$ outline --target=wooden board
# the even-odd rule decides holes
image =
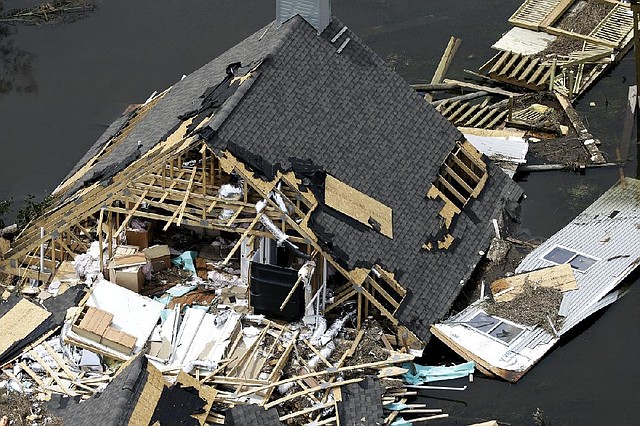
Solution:
[[[21,299],[12,309],[0,318],[0,354],[2,354],[10,348],[14,343],[23,339],[44,322],[51,314],[46,310],[25,299]]]
[[[325,204],[367,226],[372,227],[368,220],[372,219],[380,224],[380,233],[390,238],[393,238],[393,227],[392,216],[393,212],[391,208],[350,186],[328,174],[325,181]]]
[[[512,300],[524,291],[524,286],[527,282],[534,286],[557,289],[563,292],[577,289],[578,287],[571,267],[568,263],[547,268],[542,269],[497,280],[491,283],[490,287],[496,302],[506,302]],[[511,288],[511,290],[497,296],[497,294]]]
[[[129,420],[131,424],[148,425],[150,422],[166,383],[160,371],[150,363],[147,364],[148,377]]]

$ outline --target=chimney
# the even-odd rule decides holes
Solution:
[[[322,33],[327,27],[331,20],[331,0],[276,0],[276,18],[278,26],[298,14],[302,17],[317,30],[318,34]]]

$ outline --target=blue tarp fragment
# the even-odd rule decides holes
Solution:
[[[164,324],[173,310],[171,309],[163,309],[160,314],[161,322],[161,324]]]
[[[474,372],[475,366],[475,362],[469,362],[451,366],[424,366],[417,364],[404,363],[402,367],[410,370],[403,377],[403,382],[414,385],[421,385],[425,383],[430,382],[453,379],[465,377]],[[411,373],[413,371],[413,367],[415,367],[416,373],[415,375]]]
[[[401,403],[392,403],[382,406],[386,409],[393,411],[398,411],[403,410],[409,408],[409,406],[405,404]]]
[[[185,285],[179,284],[167,290],[166,291],[167,294],[173,297],[179,297],[184,295],[196,289],[198,285]]]
[[[194,251],[186,251],[178,257],[171,260],[172,264],[183,269],[187,271],[196,272],[195,263],[195,259],[197,258],[198,252]]]
[[[173,298],[173,296],[169,294],[165,294],[160,297],[154,297],[153,299],[158,302],[162,303],[166,307]]]

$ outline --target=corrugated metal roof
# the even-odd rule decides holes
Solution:
[[[566,322],[560,331],[560,335],[568,330],[567,324],[583,319],[592,306],[612,290],[630,273],[635,269],[640,261],[640,181],[626,177],[624,184],[617,183],[570,223],[529,254],[517,268],[516,273],[525,272],[549,266],[554,264],[541,258],[557,245],[599,260],[585,272],[573,270],[579,289],[565,293],[559,313],[566,317]]]
[[[516,274],[550,266],[550,262],[541,258],[556,246],[566,247],[599,260],[584,272],[573,271],[579,288],[565,293],[561,309],[567,315],[559,334],[564,334],[584,319],[622,297],[629,290],[629,285],[619,287],[622,280],[630,274],[640,261],[640,181],[626,177],[623,183],[616,184],[569,224],[528,255],[516,270]],[[481,311],[481,302],[477,301],[462,311],[437,325],[442,333],[470,353],[490,363],[492,361],[506,364],[513,363],[506,370],[523,371],[529,368],[549,350],[557,339],[550,333],[538,327],[526,330],[508,345],[497,346],[494,339],[466,324]]]

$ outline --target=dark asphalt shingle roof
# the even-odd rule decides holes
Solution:
[[[426,341],[429,337],[428,326],[445,315],[481,257],[479,251],[487,249],[493,230],[491,218],[500,218],[504,200],[518,200],[523,191],[495,166],[489,165],[489,178],[481,197],[470,204],[467,211],[474,214],[461,214],[452,232],[458,243],[455,248],[447,251],[425,251],[421,246],[440,231],[442,201],[426,199],[426,193],[435,181],[441,165],[463,135],[410,87],[353,33],[348,30],[334,43],[330,41],[345,26],[336,18],[320,36],[303,19],[296,17],[280,28],[288,32],[281,46],[260,65],[257,80],[224,122],[209,136],[209,145],[216,150],[246,151],[263,157],[253,167],[260,168],[263,162],[289,171],[296,159],[309,160],[326,172],[393,209],[393,240],[369,228],[358,226],[325,206],[314,214],[310,227],[325,237],[347,267],[371,267],[375,262],[392,272],[409,293],[398,313],[399,319]],[[339,55],[337,50],[347,38],[352,39]]]
[[[372,377],[367,377],[362,381],[341,387],[342,401],[338,403],[338,414],[341,426],[369,426],[382,425],[384,418],[382,403],[382,390],[379,381]]]
[[[255,404],[249,405],[238,405],[230,409],[225,412],[225,425],[230,426],[253,426],[257,425],[262,426],[279,426],[283,424],[279,419],[279,415],[275,408],[273,408],[266,410],[262,407]]]
[[[64,397],[60,395],[54,395],[47,405],[47,411],[55,417],[61,418],[65,425],[81,425],[94,426],[98,425],[111,426],[122,426],[127,425],[148,378],[147,361],[145,355],[140,355],[134,359],[108,384],[103,392],[94,394],[90,399],[80,403],[77,398]]]
[[[335,18],[321,35],[298,15],[279,27],[273,25],[259,31],[174,86],[128,135],[126,141],[98,166],[105,170],[114,165],[121,169],[127,165],[118,163],[137,149],[137,140],[142,141],[142,150],[148,150],[181,122],[178,116],[197,109],[206,90],[222,82],[228,65],[239,61],[245,67],[258,66],[250,81],[241,85],[218,111],[204,134],[210,147],[217,151],[229,150],[255,169],[268,176],[277,169],[287,171],[304,160],[393,209],[393,240],[346,218],[323,205],[314,213],[310,225],[325,246],[348,268],[369,267],[376,263],[393,273],[408,293],[396,316],[425,342],[430,336],[429,325],[444,317],[481,257],[478,252],[487,249],[493,232],[492,218],[500,219],[504,203],[520,199],[523,191],[500,170],[489,163],[489,178],[479,198],[469,203],[451,231],[456,240],[454,247],[444,251],[422,249],[423,244],[439,233],[442,220],[438,214],[444,204],[439,200],[426,199],[426,194],[438,174],[440,166],[462,135],[349,29],[334,42],[330,42],[345,25]],[[347,39],[351,39],[340,54],[336,51]]]

